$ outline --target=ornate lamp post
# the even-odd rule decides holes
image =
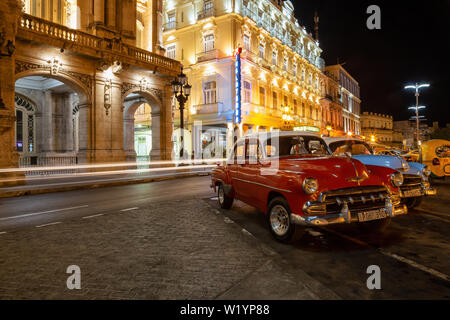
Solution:
[[[189,85],[187,81],[187,76],[183,72],[183,68],[181,68],[180,74],[171,82],[173,92],[179,104],[180,116],[180,125],[181,139],[180,158],[183,158],[184,152],[184,108],[190,94],[191,90],[191,85]]]
[[[328,125],[327,124],[326,129],[328,133],[328,137],[332,136],[331,135],[332,127],[331,125]]]

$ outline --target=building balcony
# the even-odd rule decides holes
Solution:
[[[210,8],[203,10],[197,13],[197,20],[199,20],[206,19],[206,18],[215,16],[216,11],[215,8]]]
[[[171,75],[178,75],[180,68],[180,62],[171,59],[136,47],[125,43],[117,39],[111,39],[103,38],[81,31],[69,28],[59,24],[26,14],[22,14],[19,20],[17,38],[28,41],[37,42],[60,48],[69,47],[71,51],[96,58],[102,59],[106,56],[118,61],[152,70],[157,67],[159,71]]]
[[[167,31],[177,29],[177,22],[175,21],[170,21],[172,22],[168,22],[163,25],[163,31]]]
[[[246,7],[244,7],[243,10],[243,16],[246,17],[250,18],[252,20],[256,23],[258,23],[260,19],[259,18],[257,14]]]
[[[203,52],[196,54],[196,59],[197,63],[213,60],[215,60],[219,59],[220,54],[220,50],[216,49],[214,49],[209,51]]]
[[[215,114],[219,115],[233,110],[229,107],[227,107],[221,102],[215,102],[217,103],[205,104],[197,105],[193,106],[194,113],[192,114],[197,115],[208,115]]]

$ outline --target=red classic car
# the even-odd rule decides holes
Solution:
[[[269,132],[250,135],[239,139],[235,144],[230,156],[224,165],[219,164],[212,172],[212,188],[217,191],[220,206],[225,209],[231,208],[234,199],[240,200],[266,213],[270,230],[276,239],[282,241],[291,241],[299,238],[305,226],[358,222],[365,230],[383,230],[389,223],[392,217],[407,213],[407,208],[400,203],[399,189],[404,177],[395,170],[384,167],[364,165],[358,160],[347,157],[333,156],[324,141],[318,135],[296,132]]]

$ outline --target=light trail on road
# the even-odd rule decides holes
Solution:
[[[71,207],[67,208],[57,209],[46,211],[39,212],[26,214],[22,214],[22,215],[6,217],[0,218],[0,221],[4,221],[14,219],[22,218],[39,215],[52,213],[71,210],[77,209],[84,208],[88,207],[88,205],[83,205],[81,206]]]
[[[214,165],[198,165],[194,166],[170,167],[155,168],[137,169],[115,170],[114,171],[88,172],[65,174],[44,175],[37,177],[25,177],[6,179],[1,179],[0,182],[29,181],[35,181],[53,179],[63,179],[75,177],[97,176],[114,175],[129,174],[144,173],[153,172],[176,171],[180,171],[194,169],[211,169],[215,167]],[[138,176],[139,177],[130,177],[130,181],[134,178],[143,178]]]

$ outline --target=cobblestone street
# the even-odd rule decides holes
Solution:
[[[68,221],[64,223],[23,230],[1,235],[0,242],[0,298],[51,299],[105,299],[109,298],[130,299],[190,299],[241,298],[232,296],[236,286],[242,286],[256,273],[272,273],[274,282],[278,277],[287,284],[281,293],[272,291],[271,296],[288,294],[289,297],[314,299],[320,297],[288,277],[272,259],[274,253],[267,250],[230,220],[225,218],[204,201],[189,200],[155,203],[144,209],[113,213]],[[66,268],[70,265],[78,265],[81,269],[81,290],[69,290],[66,286]],[[262,289],[267,284],[260,284]],[[326,296],[326,289],[321,295]]]
[[[291,246],[274,241],[269,232],[265,215],[238,200],[230,210],[219,209],[216,197],[209,188],[210,177],[193,177],[188,178],[143,184],[74,191],[3,199],[0,205],[0,299],[245,299],[251,300],[270,299],[450,299],[448,233],[449,217],[446,209],[450,192],[448,181],[437,184],[438,196],[426,199],[418,208],[410,211],[408,215],[395,219],[385,234],[371,236],[360,232],[352,225],[318,228],[307,228],[304,237]],[[381,268],[381,290],[369,290],[366,285],[368,275],[366,270],[372,264]],[[81,290],[68,290],[66,282],[70,275],[66,271],[72,264],[81,268]]]

